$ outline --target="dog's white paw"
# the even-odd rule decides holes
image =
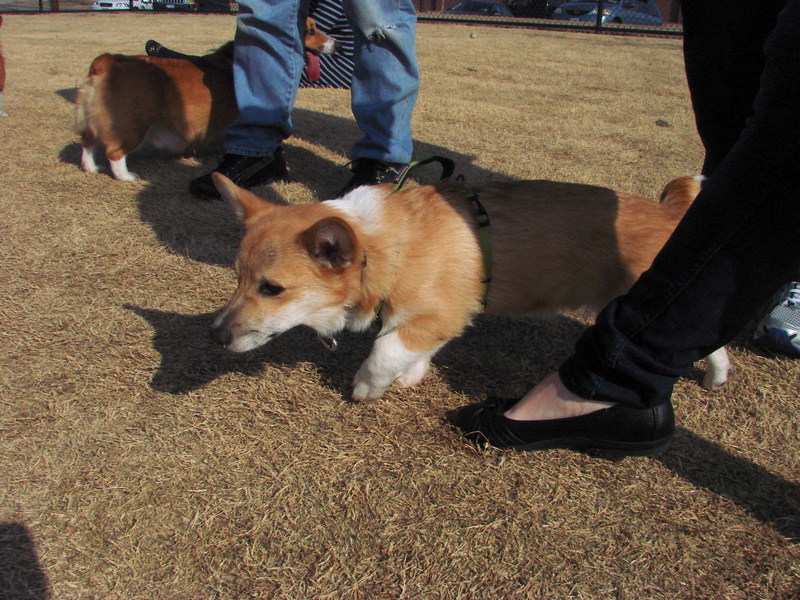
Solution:
[[[121,181],[135,181],[139,179],[139,175],[135,173],[131,172],[127,172],[127,173],[121,176],[118,176],[115,178]]]
[[[417,385],[422,381],[429,371],[430,364],[429,360],[425,359],[413,364],[406,373],[400,376],[396,381],[401,387],[411,387]]]
[[[1,109],[0,110],[0,117],[7,117],[9,116],[8,113],[7,113]]]
[[[381,397],[387,388],[383,386],[375,386],[365,381],[354,381],[352,396],[353,401],[364,401],[375,400]]]
[[[389,386],[377,380],[365,365],[362,366],[353,379],[353,385],[352,400],[359,401],[374,400],[380,398]]]

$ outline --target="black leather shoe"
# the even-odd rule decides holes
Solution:
[[[284,181],[288,180],[288,170],[281,147],[272,156],[258,157],[245,156],[234,154],[226,154],[220,164],[215,170],[229,178],[238,186],[247,188],[280,180]],[[193,195],[204,199],[221,198],[214,184],[211,172],[190,181],[189,190]]]
[[[505,449],[511,448],[526,451],[561,448],[585,452],[598,451],[607,454],[622,456],[643,456],[655,454],[666,448],[674,434],[675,424],[673,409],[669,402],[649,409],[638,409],[617,405],[581,416],[568,418],[539,421],[521,421],[509,419],[503,415],[518,399],[489,398],[485,402],[463,407],[450,417],[451,423],[469,439],[480,444],[486,444]]]
[[[151,39],[146,41],[145,46],[146,55],[160,58],[182,58],[187,59],[198,58],[171,50],[156,41]]]
[[[351,164],[352,177],[336,197],[340,198],[350,191],[358,187],[375,185],[383,183],[396,183],[407,165],[400,163],[388,163],[369,158],[361,158],[354,160]]]

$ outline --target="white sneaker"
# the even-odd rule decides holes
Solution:
[[[773,351],[800,358],[800,282],[792,282],[782,289],[779,303],[775,305],[767,315],[759,322],[754,335],[754,342],[758,345]]]

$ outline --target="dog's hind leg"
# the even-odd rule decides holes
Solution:
[[[109,162],[112,173],[116,179],[123,181],[131,181],[136,180],[140,177],[135,173],[128,171],[125,155],[121,159],[115,160],[109,159]]]
[[[96,173],[98,171],[98,167],[95,161],[94,151],[95,149],[95,143],[92,141],[81,140],[81,146],[82,152],[80,161],[81,169],[86,172]]]
[[[728,379],[730,368],[730,361],[725,346],[718,349],[706,357],[706,361],[708,370],[702,381],[702,385],[705,389],[712,390],[719,389],[724,386]]]
[[[126,158],[127,153],[123,149],[119,148],[110,152],[107,147],[106,153],[113,176],[117,179],[123,181],[132,181],[138,179],[138,175],[129,171],[127,167]]]

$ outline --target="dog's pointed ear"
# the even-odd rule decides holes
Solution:
[[[245,222],[256,215],[275,206],[274,204],[257,196],[251,192],[236,185],[230,179],[218,172],[213,172],[212,175],[213,182],[223,198],[234,210],[237,216],[241,221]]]
[[[357,243],[355,233],[348,223],[339,217],[328,217],[320,220],[300,235],[301,242],[313,259],[321,266],[328,269],[343,269],[354,263]]]

